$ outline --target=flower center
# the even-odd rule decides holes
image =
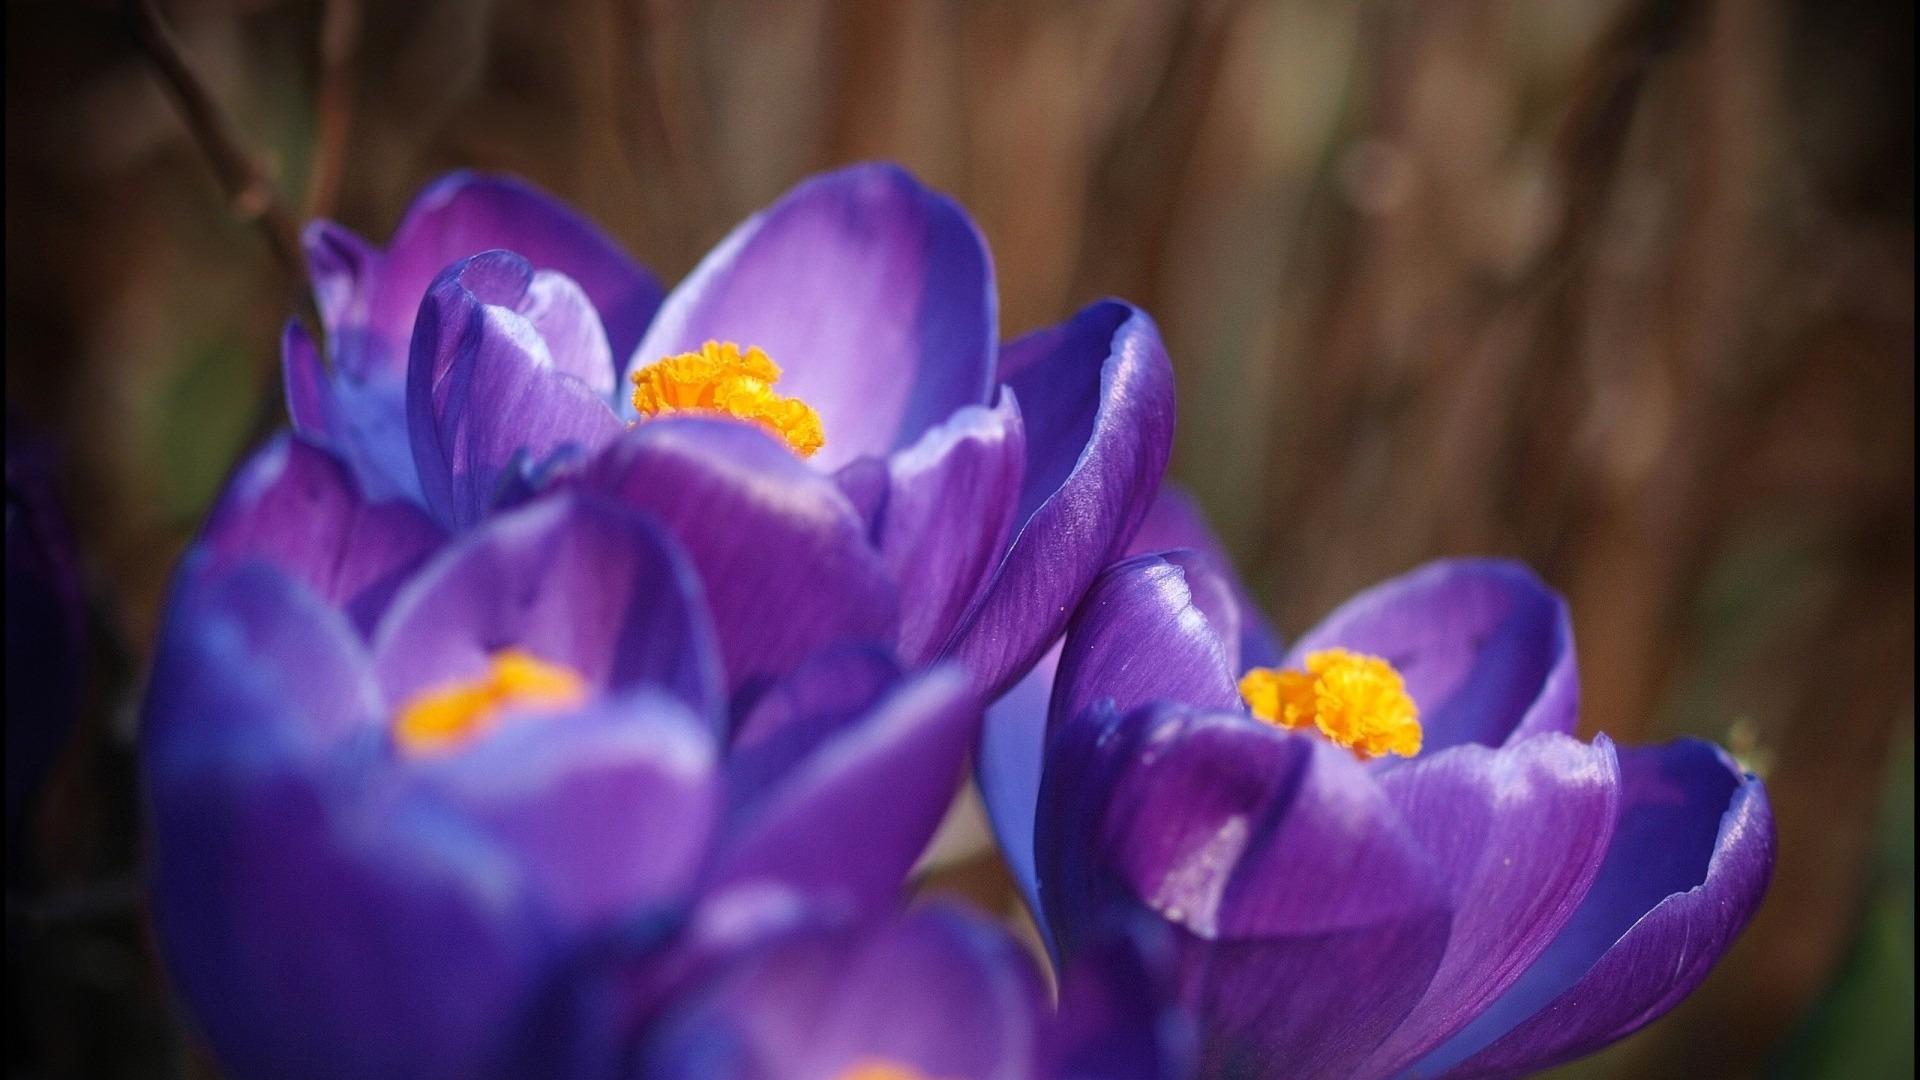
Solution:
[[[857,1062],[840,1073],[836,1080],[930,1080],[925,1074],[911,1066],[883,1060],[867,1059]]]
[[[417,693],[400,708],[393,721],[394,739],[405,752],[415,755],[439,754],[458,749],[494,726],[501,713],[516,708],[561,708],[579,704],[586,697],[583,677],[569,668],[544,661],[518,649],[504,649],[492,654],[487,671],[475,678],[452,681]]]
[[[678,412],[721,414],[754,423],[784,441],[799,457],[810,457],[824,445],[823,427],[818,413],[801,399],[781,396],[773,388],[782,371],[759,347],[742,348],[733,342],[708,341],[698,351],[671,356],[633,371],[631,379],[635,387],[632,402],[643,419]]]
[[[1250,669],[1238,684],[1241,694],[1255,718],[1289,729],[1311,726],[1333,742],[1354,752],[1362,761],[1388,754],[1412,757],[1419,753],[1423,734],[1415,702],[1407,692],[1402,676],[1384,659],[1337,648],[1309,653],[1305,659],[1306,672],[1263,668]]]

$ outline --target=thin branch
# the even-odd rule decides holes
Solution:
[[[321,68],[316,110],[317,133],[314,159],[309,182],[305,216],[310,219],[330,215],[337,200],[343,177],[351,129],[355,72],[362,20],[361,6],[358,0],[328,0],[323,17],[320,51]]]
[[[133,36],[175,100],[185,124],[215,172],[236,219],[255,226],[281,268],[289,301],[323,355],[327,356],[323,324],[307,281],[298,221],[259,159],[244,147],[231,120],[190,65],[151,0],[124,0],[124,10]],[[280,363],[268,363],[264,377],[265,389],[251,427],[250,443],[257,443],[281,424],[284,410]]]
[[[301,252],[298,221],[258,159],[243,147],[233,123],[186,60],[177,41],[150,0],[125,0],[124,9],[134,38],[172,95],[185,123],[214,170],[236,219],[257,227],[297,293],[304,296],[306,272]]]

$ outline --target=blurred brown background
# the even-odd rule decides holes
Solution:
[[[859,158],[896,158],[970,207],[994,247],[1008,335],[1056,320],[1103,293],[1143,303],[1166,331],[1183,395],[1175,474],[1198,493],[1283,630],[1295,633],[1353,589],[1441,553],[1511,553],[1531,560],[1574,603],[1589,730],[1634,743],[1684,733],[1723,740],[1769,780],[1782,842],[1774,890],[1755,924],[1704,989],[1664,1023],[1569,1073],[1586,1076],[1911,1075],[1913,1059],[1913,185],[1911,4],[1804,0],[1222,0],[1218,2],[510,0],[392,4],[197,1],[160,5],[200,77],[298,213],[325,212],[381,242],[418,186],[454,166],[517,171],[574,202],[671,283],[734,222],[812,170]],[[36,910],[75,951],[22,986],[41,1042],[9,1050],[9,1074],[172,1075],[183,1061],[128,910],[130,709],[170,563],[277,389],[276,341],[292,287],[245,205],[233,208],[113,3],[17,0],[7,6],[6,392],[10,408],[56,442],[105,626],[91,725],[60,776],[41,840],[78,909]]]

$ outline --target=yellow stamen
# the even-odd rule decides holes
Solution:
[[[1388,754],[1412,757],[1419,753],[1423,735],[1415,702],[1407,692],[1402,675],[1383,659],[1338,648],[1308,653],[1305,672],[1260,668],[1250,669],[1239,683],[1240,692],[1254,717],[1290,730],[1310,725],[1332,741],[1366,760]]]
[[[393,723],[393,736],[402,749],[413,754],[434,754],[455,750],[492,727],[502,712],[519,708],[562,708],[578,704],[586,697],[582,676],[567,667],[546,662],[516,648],[495,652],[485,673],[475,678],[454,681],[417,693],[398,710]]]
[[[914,1067],[894,1062],[874,1059],[868,1059],[857,1062],[840,1073],[837,1080],[930,1080],[925,1074]]]
[[[634,371],[630,377],[635,386],[632,404],[644,419],[675,412],[701,412],[727,415],[756,424],[783,440],[799,456],[808,458],[824,445],[823,425],[817,412],[800,399],[780,396],[773,388],[782,371],[759,347],[740,348],[736,343],[709,341],[698,351],[668,357]]]

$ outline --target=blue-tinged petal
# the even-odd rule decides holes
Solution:
[[[1114,565],[1096,580],[1068,629],[1051,705],[1052,724],[1077,714],[1097,700],[1111,700],[1121,713],[1154,701],[1176,702],[1202,709],[1236,709],[1240,701],[1229,643],[1238,641],[1237,613],[1228,583],[1207,558],[1188,550],[1138,556]]]
[[[424,506],[426,501],[409,431],[405,381],[384,376],[364,383],[345,377],[335,377],[327,403],[327,448],[349,463],[366,497],[377,502],[404,499]]]
[[[1049,702],[1053,689],[1062,645],[1058,642],[1031,671],[987,709],[975,762],[975,777],[995,840],[1030,912],[1045,933],[1038,899],[1034,855],[1034,823],[1041,782]]]
[[[265,561],[303,584],[322,600],[343,608],[362,630],[369,628],[404,579],[443,542],[443,532],[415,506],[401,502],[372,503],[364,497],[344,466],[325,451],[291,434],[279,434],[240,466],[206,521],[199,540],[215,569],[228,569],[250,560]]]
[[[1151,706],[1121,717],[1099,706],[1059,725],[1051,739],[1037,839],[1042,901],[1064,954],[1071,961],[1091,924],[1123,898],[1159,915],[1176,929],[1184,1000],[1203,1028],[1205,1072],[1222,1075],[1335,1076],[1348,1074],[1409,1013],[1436,968],[1447,940],[1449,919],[1444,887],[1368,773],[1351,755],[1321,740],[1269,728],[1240,714]]]
[[[1455,910],[1453,929],[1439,968],[1416,1008],[1358,1072],[1371,1076],[1395,1075],[1467,1024],[1517,980],[1554,939],[1589,891],[1608,848],[1619,809],[1620,771],[1613,745],[1603,737],[1590,745],[1560,734],[1545,734],[1498,749],[1463,745],[1382,772],[1378,780],[1418,843],[1446,879]]]
[[[1446,560],[1433,563],[1357,594],[1293,644],[1283,666],[1301,667],[1308,652],[1339,647],[1386,658],[1401,672],[1420,711],[1426,753],[1465,743],[1496,745],[1542,732],[1573,732],[1578,692],[1571,623],[1564,601],[1521,564],[1499,560]]]
[[[683,902],[690,892],[719,820],[722,799],[714,738],[680,700],[643,688],[563,714],[524,716],[455,753],[415,762],[407,780],[486,833],[526,869],[530,887],[561,925],[587,929]]]
[[[898,683],[903,673],[889,652],[873,646],[840,643],[808,658],[754,699],[735,726],[726,767],[731,806],[737,811],[764,794],[777,779],[848,725],[865,717]]]
[[[629,508],[586,495],[558,495],[491,519],[486,525],[442,551],[395,598],[373,635],[376,670],[388,702],[397,705],[424,689],[484,673],[494,652],[512,647],[578,672],[592,688],[613,694],[650,684],[678,695],[706,724],[721,725],[718,654],[696,576],[685,557],[651,520]]]
[[[1105,301],[1086,308],[1066,324],[1014,341],[1002,352],[1001,376],[1018,396],[1026,428],[1028,463],[1021,491],[1015,538],[987,593],[949,654],[972,669],[989,699],[997,696],[1027,671],[1062,630],[1075,604],[1099,571],[1127,547],[1152,502],[1170,453],[1174,418],[1173,375],[1157,329],[1145,313],[1118,301]]]
[[[1416,1065],[1416,1075],[1519,1076],[1579,1057],[1629,1034],[1658,1018],[1696,988],[1755,912],[1770,878],[1776,846],[1772,817],[1763,785],[1708,743],[1682,740],[1653,747],[1619,751],[1623,788],[1620,819],[1597,880],[1558,938],[1511,989],[1465,1030]]]
[[[226,746],[157,766],[148,787],[153,809],[152,914],[166,969],[224,1070],[231,1075],[289,1077],[393,1076],[463,1078],[492,1076],[509,1031],[535,987],[545,949],[515,865],[452,820],[428,817],[403,806],[361,806],[340,795],[345,777],[246,745],[256,737],[240,731]],[[275,702],[255,698],[233,702],[258,714]]]
[[[528,262],[508,252],[488,252],[448,267],[428,291],[412,341],[406,396],[408,432],[426,503],[438,519],[455,526],[468,526],[485,515],[517,454],[543,460],[570,443],[592,450],[616,437],[622,428],[587,369],[594,357],[579,355],[557,360],[534,318],[558,325],[592,318],[592,311],[567,302],[565,287],[535,288],[536,274]],[[579,334],[568,330],[555,343],[578,346]]]
[[[188,751],[214,750],[229,741],[266,739],[313,748],[370,730],[383,711],[366,646],[343,612],[267,562],[248,561],[229,571],[216,570],[214,555],[198,550],[189,554],[179,570],[146,696],[140,733],[148,766],[179,748]],[[253,708],[264,699],[271,708]]]
[[[367,497],[377,502],[403,498],[416,503],[424,502],[407,427],[404,375],[389,370],[363,376],[351,373],[338,361],[328,370],[306,328],[296,320],[289,320],[282,334],[282,365],[287,409],[297,432],[329,449],[347,463]],[[345,332],[335,330],[335,349],[340,348]]]
[[[1010,392],[1003,389],[993,409],[970,405],[928,431],[918,442],[888,458],[889,486],[874,538],[893,579],[911,586],[903,590],[899,650],[905,664],[918,667],[933,659],[977,600],[999,562],[1011,531],[1026,451],[1019,409]]]
[[[1043,1049],[1046,1059],[1042,1074],[1052,1080],[1183,1080],[1193,1075],[1198,1039],[1191,1019],[1176,1003],[1174,937],[1167,927],[1147,918],[1117,919],[1082,945],[1074,961],[1061,973],[1057,1012],[1045,1035]]]
[[[698,569],[719,636],[730,692],[755,690],[829,644],[842,641],[890,644],[896,634],[898,599],[887,569],[866,539],[865,525],[831,479],[812,470],[780,443],[751,425],[700,417],[670,417],[639,424],[570,481],[652,514],[677,538]]]
[[[992,385],[997,312],[993,276],[985,244],[964,211],[949,198],[928,190],[898,166],[864,163],[809,179],[733,230],[669,296],[631,359],[636,366],[700,348],[709,339],[762,348],[784,371],[778,390],[808,402],[822,417],[826,441],[813,462],[831,470],[862,455],[880,455],[913,442],[964,405],[985,403]]]
[[[847,726],[783,776],[778,784],[744,810],[720,857],[713,883],[716,888],[755,882],[779,883],[851,912],[872,913],[888,905],[942,819],[961,780],[964,764],[978,730],[979,707],[962,675],[952,668],[935,668],[899,685],[858,721]]]
[[[459,172],[443,177],[424,189],[407,211],[383,257],[366,306],[366,320],[373,334],[398,344],[394,365],[405,363],[405,351],[422,299],[432,282],[449,265],[490,249],[514,251],[537,269],[557,271],[578,284],[595,309],[611,354],[622,364],[631,353],[660,302],[662,291],[655,277],[630,259],[599,229],[553,197],[527,183],[506,177]]]
[[[531,983],[540,944],[512,865],[447,822],[363,799],[373,756],[363,752],[379,703],[360,642],[341,614],[268,566],[253,562],[230,574],[208,574],[201,555],[181,572],[141,725],[144,784],[152,812],[152,902],[155,927],[169,975],[225,1068],[234,1075],[308,1077],[355,1075],[486,1076],[498,1039]]]
[[[1016,943],[995,924],[957,907],[936,904],[911,911],[893,922],[866,929],[803,932],[756,953],[709,986],[670,1020],[651,1051],[647,1076],[709,1080],[788,1077],[827,1080],[849,1075],[860,1066],[890,1065],[922,1076],[968,1080],[1030,1080],[1034,1078],[1043,994],[1038,973]]]

